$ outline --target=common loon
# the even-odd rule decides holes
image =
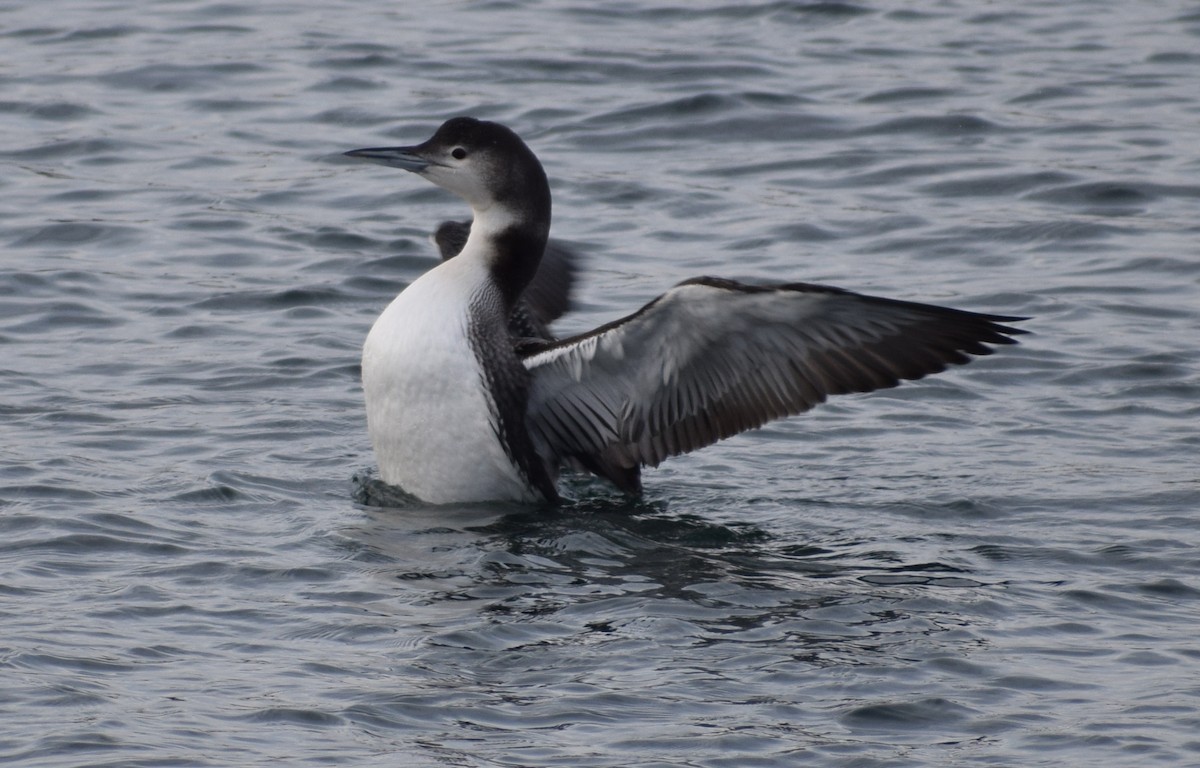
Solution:
[[[382,480],[430,503],[492,501],[559,502],[556,480],[563,465],[587,469],[630,494],[641,493],[640,469],[785,416],[804,412],[832,395],[891,387],[992,352],[988,345],[1011,344],[1023,330],[1002,324],[1026,318],[983,314],[865,295],[823,285],[800,283],[750,285],[711,276],[685,280],[632,314],[576,336],[555,341],[517,339],[508,322],[539,267],[550,227],[551,199],[547,178],[537,157],[511,129],[496,123],[458,116],[445,122],[430,139],[416,146],[357,149],[346,155],[413,172],[467,200],[474,216],[461,252],[429,270],[404,289],[378,317],[363,346],[362,373],[369,430]]]

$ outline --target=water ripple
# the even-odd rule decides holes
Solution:
[[[346,764],[578,766],[1188,764],[1197,758],[1194,668],[1200,586],[1197,301],[1196,14],[1151,6],[889,7],[843,2],[487,2],[465,5],[149,3],[135,15],[68,0],[6,7],[0,231],[0,585],[1,763],[36,765],[263,765]],[[562,479],[571,502],[555,512],[504,505],[426,506],[375,479],[358,386],[360,343],[382,306],[438,259],[426,238],[437,222],[467,214],[459,200],[407,174],[348,163],[339,154],[356,146],[415,143],[456,113],[511,123],[543,157],[555,194],[554,233],[586,256],[578,310],[556,330],[578,332],[631,311],[679,280],[698,274],[822,282],[900,298],[1031,317],[1022,345],[912,386],[844,399],[647,472],[647,496],[632,501],[581,475]]]

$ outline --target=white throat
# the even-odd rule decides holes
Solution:
[[[520,217],[507,207],[494,204],[484,208],[472,207],[473,218],[468,238],[460,255],[456,257],[482,258],[485,263],[490,263],[494,250],[494,240],[502,233],[522,223]]]

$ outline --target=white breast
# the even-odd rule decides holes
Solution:
[[[368,335],[363,349],[362,372],[369,431],[383,481],[397,486],[429,503],[448,503],[507,499],[527,501],[536,500],[497,438],[495,408],[468,338],[468,320],[472,300],[489,279],[485,268],[475,260],[459,256],[440,265],[413,282],[381,314]]]

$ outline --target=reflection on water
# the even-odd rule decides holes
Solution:
[[[438,507],[416,504],[402,510],[368,510],[370,526],[354,526],[353,539],[377,561],[395,569],[408,599],[432,605],[440,601],[474,601],[479,616],[505,623],[554,620],[577,625],[583,616],[588,632],[600,627],[610,634],[630,619],[640,622],[671,604],[670,615],[688,629],[673,640],[706,643],[734,631],[794,625],[785,635],[793,641],[803,637],[807,655],[819,656],[819,643],[844,660],[861,634],[860,625],[913,620],[897,608],[905,599],[891,600],[871,588],[923,587],[951,589],[945,600],[957,599],[953,591],[985,586],[970,576],[970,568],[936,562],[904,562],[898,553],[871,549],[873,542],[858,540],[797,543],[781,541],[752,520],[723,523],[669,509],[666,503],[608,495],[595,495],[556,509],[485,505]],[[830,633],[834,625],[821,619],[822,632],[808,638],[801,627],[812,622],[811,612],[865,612],[860,622],[849,622],[845,632]],[[883,601],[884,609],[862,607],[865,594]],[[933,593],[923,592],[927,606],[937,601]]]
[[[976,730],[981,712],[938,696],[910,696],[929,674],[980,675],[984,669],[970,659],[981,644],[990,599],[964,568],[937,563],[896,563],[894,554],[869,550],[867,541],[784,542],[750,520],[721,523],[673,509],[661,502],[592,496],[558,510],[486,507],[415,507],[402,516],[369,509],[370,524],[347,533],[381,565],[381,573],[416,611],[408,618],[429,630],[401,654],[416,676],[407,692],[362,697],[345,716],[373,728],[405,733],[418,721],[455,741],[456,723],[487,730],[515,750],[532,746],[527,729],[553,728],[562,747],[586,742],[592,726],[620,726],[628,743],[659,750],[673,742],[660,731],[665,718],[686,729],[698,729],[694,753],[721,752],[739,730],[784,716],[787,732],[760,741],[761,749],[776,750],[825,717],[812,708],[793,704],[797,690],[834,708],[852,732],[894,733],[897,728],[962,736]],[[870,685],[822,678],[815,670],[879,669],[909,667],[912,683],[875,678]],[[760,704],[733,716],[724,708],[749,697]],[[879,695],[896,701],[868,703]]]

